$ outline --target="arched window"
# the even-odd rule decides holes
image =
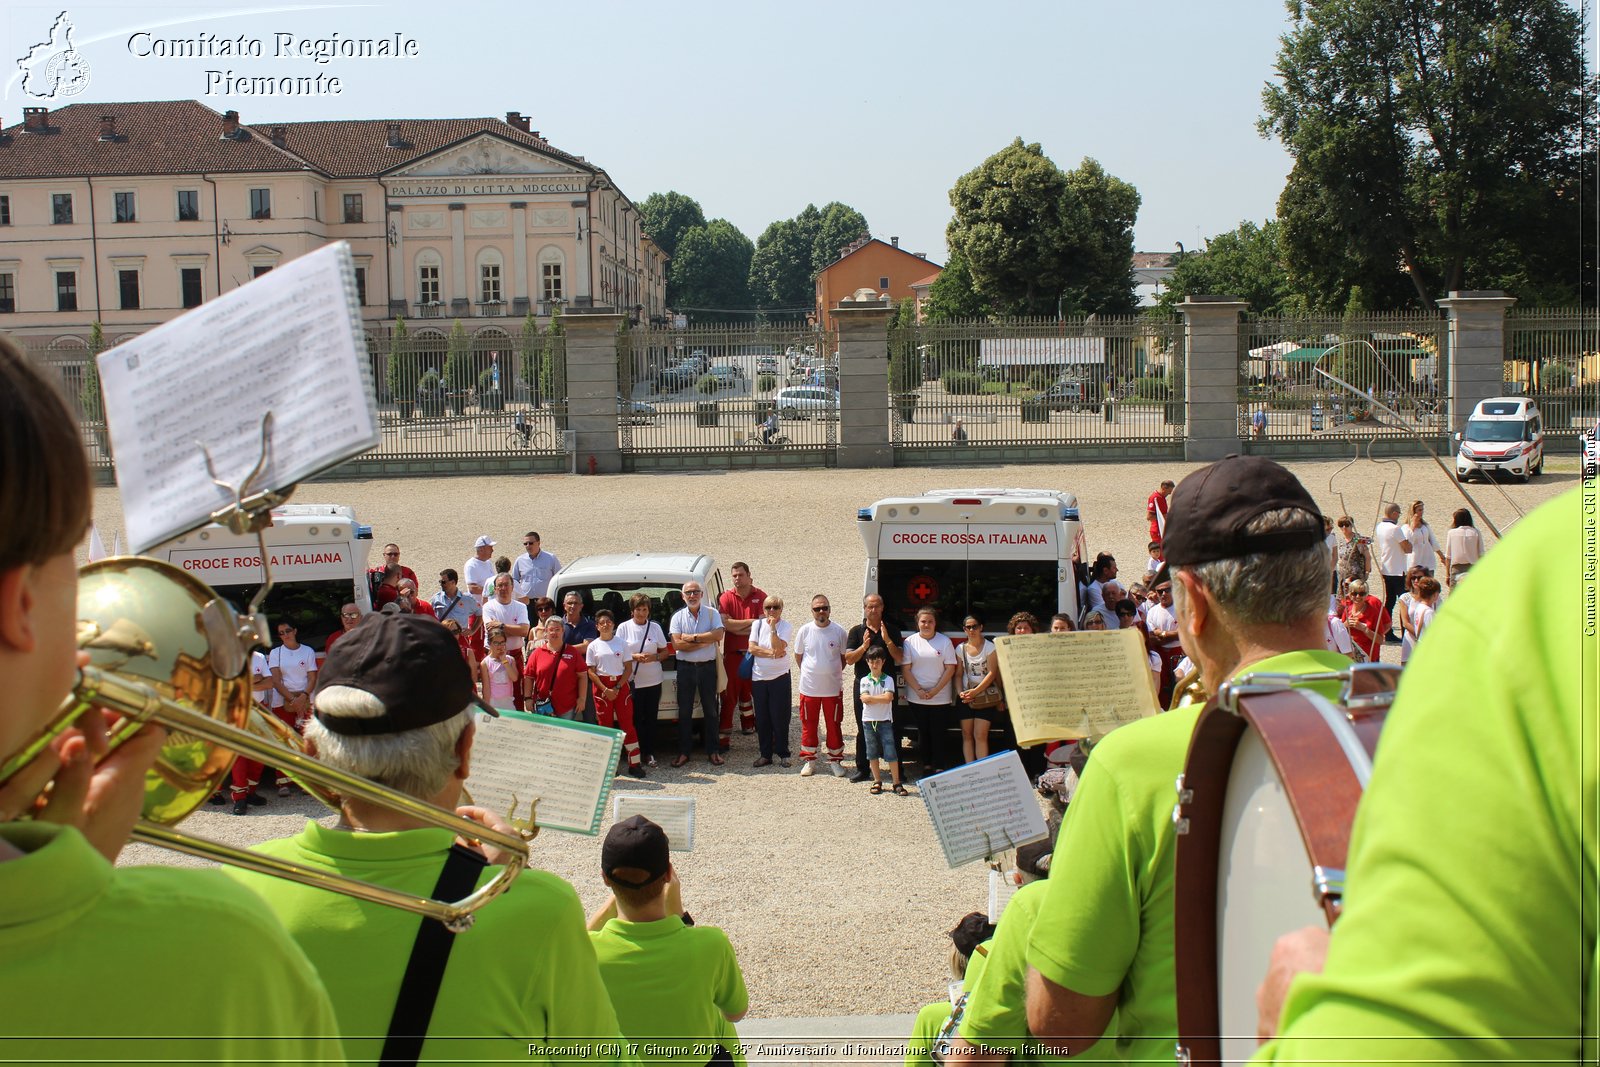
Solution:
[[[539,268],[540,272],[542,301],[546,303],[555,303],[565,299],[564,280],[564,254],[560,248],[553,246],[547,246],[539,253]]]
[[[477,258],[477,266],[479,285],[479,303],[484,304],[500,304],[503,298],[503,289],[504,259],[500,252],[493,248],[486,248],[480,252]]]

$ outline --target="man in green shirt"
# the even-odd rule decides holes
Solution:
[[[1123,1060],[1170,1060],[1176,1037],[1176,992],[1173,966],[1175,853],[1173,781],[1181,774],[1199,707],[1189,707],[1119,727],[1096,746],[1057,839],[1055,855],[1070,858],[1071,870],[1052,877],[1028,938],[1027,1027],[1056,1055],[1074,1055],[1090,1049],[1103,1033]],[[1186,476],[1171,497],[1164,546],[1166,562],[1154,584],[1171,578],[1180,640],[1212,690],[1223,680],[1257,672],[1301,674],[1349,666],[1347,658],[1324,651],[1327,559],[1319,510],[1302,485],[1284,467],[1263,458],[1230,456]]]
[[[1600,638],[1596,638],[1593,548],[1595,493],[1592,483],[1543,506],[1519,522],[1447,600],[1406,668],[1352,832],[1342,915],[1332,934],[1305,931],[1280,941],[1263,999],[1263,1030],[1271,1030],[1295,949],[1326,943],[1326,969],[1295,980],[1281,1018],[1281,1035],[1251,1062],[1430,1063],[1595,1063],[1600,970],[1596,953],[1600,723]]]
[[[628,1058],[586,933],[580,903],[571,885],[546,872],[526,871],[500,896],[480,909],[471,928],[454,936],[421,1052],[421,1060],[498,1060],[605,1063]],[[325,659],[306,736],[322,762],[434,804],[506,828],[480,809],[456,807],[469,771],[477,701],[456,640],[431,618],[404,614],[371,618],[341,639]],[[351,1064],[378,1061],[419,927],[417,915],[312,887],[246,872],[230,872],[262,896],[316,965],[331,995]],[[432,892],[456,835],[413,817],[365,802],[346,799],[336,829],[310,822],[294,837],[263,843],[256,850],[426,897]],[[494,877],[486,868],[478,884]]]
[[[695,925],[685,916],[664,830],[641,815],[613,824],[601,849],[602,875],[614,901],[591,920],[591,936],[603,981],[616,1007],[629,1053],[644,1061],[700,1066],[708,1062],[745,1064],[733,1024],[745,1016],[749,998],[731,943],[720,928]]]

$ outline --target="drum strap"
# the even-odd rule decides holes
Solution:
[[[445,970],[456,937],[438,920],[424,917],[421,922],[403,978],[379,1062],[384,1067],[399,1067],[417,1064],[423,1047]],[[487,862],[484,855],[456,843],[450,848],[433,893],[435,900],[458,900],[473,891]]]

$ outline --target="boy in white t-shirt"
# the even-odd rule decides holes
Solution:
[[[910,795],[900,780],[900,768],[893,727],[894,680],[884,673],[885,655],[881,647],[874,646],[867,652],[868,672],[858,682],[862,708],[862,728],[873,781],[868,791],[876,796],[883,792],[881,764],[887,764],[891,772],[894,793],[899,796]]]

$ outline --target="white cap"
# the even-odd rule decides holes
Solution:
[[[493,547],[497,544],[489,535],[485,534],[478,537],[474,546],[476,548],[489,547]]]

